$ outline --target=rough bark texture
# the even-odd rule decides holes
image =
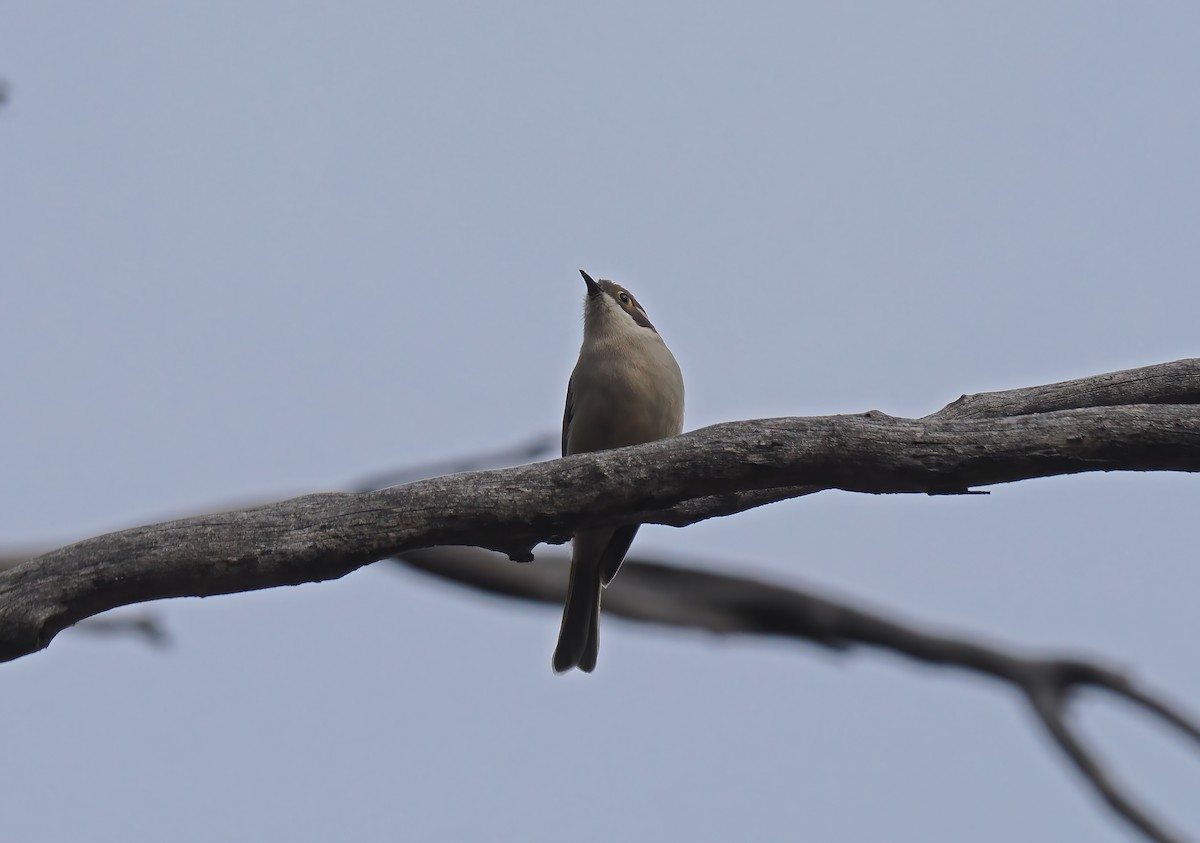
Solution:
[[[269,506],[124,531],[51,552],[18,568],[31,554],[0,555],[0,601],[0,650],[12,658],[43,645],[72,618],[152,597],[215,593],[334,577],[392,550],[403,564],[449,581],[493,594],[560,605],[565,587],[565,554],[543,552],[535,564],[507,565],[496,554],[448,541],[498,547],[523,559],[537,539],[567,533],[572,526],[637,520],[680,525],[834,487],[876,492],[964,493],[972,486],[1057,473],[1096,470],[1196,470],[1200,361],[1188,360],[1028,389],[968,396],[917,422],[878,413],[813,419],[779,419],[721,425],[652,446],[499,472],[476,472],[377,491],[374,487],[489,465],[497,455],[373,480],[359,494],[310,496]],[[605,597],[605,612],[645,622],[731,634],[769,635],[846,651],[858,646],[877,647],[926,663],[972,671],[1018,688],[1049,736],[1111,809],[1149,839],[1166,843],[1180,839],[1119,786],[1072,725],[1068,703],[1079,688],[1093,687],[1123,698],[1200,745],[1200,725],[1178,708],[1119,672],[1076,658],[1034,658],[957,635],[929,632],[880,614],[794,588],[633,558]],[[152,618],[87,620],[94,632],[134,632],[160,644],[164,638]],[[506,462],[537,458],[548,444],[540,439],[498,458]]]
[[[408,550],[439,545],[471,545],[501,550],[517,560],[528,560],[537,542],[560,540],[579,527],[645,522],[681,525],[826,488],[875,493],[959,494],[980,486],[1046,476],[1091,471],[1200,471],[1200,360],[1190,360],[1043,387],[962,398],[938,414],[918,420],[895,418],[879,412],[812,418],[785,418],[725,423],[650,444],[500,470],[468,472],[371,492],[315,494],[254,508],[139,527],[89,539],[45,554],[0,574],[0,660],[10,660],[45,647],[59,631],[84,618],[121,605],[168,597],[203,596],[336,578],[367,563]]]
[[[1200,366],[1195,358],[1132,369],[1046,385],[999,392],[964,395],[934,415],[943,418],[977,418],[1019,415],[1075,408],[1117,406],[1133,404],[1196,404],[1200,393]]]

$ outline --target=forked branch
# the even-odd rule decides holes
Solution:
[[[1092,471],[1200,471],[1200,360],[1188,360],[1039,387],[964,397],[923,420],[894,418],[875,411],[856,415],[755,420],[722,424],[646,445],[500,470],[467,472],[374,491],[312,495],[258,507],[125,530],[63,547],[0,573],[0,661],[16,658],[45,647],[60,630],[94,614],[131,603],[176,596],[202,596],[335,578],[377,559],[398,555],[415,565],[421,548],[457,544],[496,549],[525,562],[540,541],[559,541],[580,527],[640,522],[680,526],[829,488],[874,493],[963,494],[981,486],[1047,476]],[[1028,659],[955,637],[931,635],[866,612],[790,589],[630,560],[606,601],[607,611],[644,620],[728,632],[780,635],[840,648],[861,644],[889,649],[923,661],[973,670],[1020,686],[1050,734],[1114,809],[1155,841],[1174,839],[1121,792],[1070,729],[1064,710],[1072,690],[1089,684],[1126,697],[1198,740],[1194,722],[1115,672],[1076,659]],[[560,602],[563,583],[538,583],[534,566],[505,566],[490,559],[473,573],[476,587],[523,598]],[[433,570],[444,577],[454,570],[449,550],[438,549]]]
[[[816,645],[843,653],[862,646],[893,653],[927,664],[963,670],[1002,681],[1020,691],[1051,738],[1095,791],[1115,812],[1150,839],[1162,843],[1181,840],[1120,787],[1079,734],[1069,715],[1073,693],[1089,686],[1125,699],[1178,732],[1200,750],[1200,723],[1164,698],[1141,688],[1125,674],[1079,658],[1027,656],[996,644],[986,644],[955,633],[938,633],[802,589],[631,557],[604,595],[604,614],[647,623],[699,630],[714,634],[767,636]],[[406,552],[398,561],[423,573],[488,593],[561,607],[566,584],[568,556],[563,552],[546,551],[532,565],[503,565],[495,553],[471,547],[442,547]]]

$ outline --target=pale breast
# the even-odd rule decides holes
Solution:
[[[607,343],[598,344],[581,357],[572,377],[573,418],[567,444],[567,453],[577,453],[638,444],[677,434],[682,430],[684,398],[682,376],[673,355],[656,335],[618,347]]]

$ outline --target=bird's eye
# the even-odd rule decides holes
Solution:
[[[628,294],[624,292],[620,292],[618,298],[622,304],[630,304],[630,298]]]

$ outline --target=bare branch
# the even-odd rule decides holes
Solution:
[[[1184,839],[1169,831],[1130,795],[1123,790],[1068,722],[1066,709],[1072,694],[1083,687],[1095,687],[1131,701],[1193,740],[1200,743],[1200,726],[1166,703],[1135,687],[1131,680],[1120,674],[1089,663],[1067,660],[1027,660],[1014,662],[1012,667],[1018,671],[1015,678],[1042,724],[1080,773],[1115,812],[1148,838],[1159,843],[1175,843]]]
[[[40,555],[47,551],[30,549],[26,550],[8,549],[0,555],[0,572],[13,568],[28,561],[36,556]]]
[[[1143,690],[1123,674],[1077,658],[1031,658],[998,645],[976,642],[958,634],[932,633],[874,611],[869,611],[803,590],[632,557],[626,559],[620,575],[604,593],[604,614],[649,623],[696,629],[723,635],[764,635],[806,642],[842,652],[863,646],[898,654],[926,664],[966,670],[1007,683],[1023,693],[1048,734],[1089,784],[1115,812],[1150,839],[1164,843],[1179,840],[1118,786],[1077,732],[1068,718],[1070,697],[1079,688],[1094,687],[1130,701],[1200,746],[1200,723],[1163,699]],[[405,552],[397,561],[426,574],[488,593],[561,607],[565,592],[569,557],[563,552],[543,551],[533,564],[517,566],[498,564],[503,560],[491,551],[468,547],[441,547]]]
[[[955,420],[894,418],[875,411],[860,415],[757,420],[722,424],[653,443],[502,470],[462,473],[367,493],[316,494],[255,508],[140,527],[81,541],[0,574],[0,661],[16,658],[44,647],[63,628],[118,605],[178,596],[202,596],[335,578],[379,558],[422,547],[463,544],[502,550],[514,559],[528,560],[536,543],[569,535],[575,528],[639,522],[682,524],[738,511],[818,487],[877,493],[962,493],[976,486],[1086,471],[1200,470],[1200,414],[1193,405],[1134,404],[1129,406],[1073,409],[1013,417]],[[1200,360],[1169,364],[1186,374],[1200,367]]]
[[[1050,412],[1058,410],[1138,404],[1200,404],[1200,366],[1196,358],[1127,370],[1041,386],[999,392],[964,395],[933,415],[944,419],[959,418],[990,418]]]
[[[15,658],[41,647],[69,623],[118,605],[161,597],[212,594],[331,578],[391,553],[420,570],[484,591],[560,605],[567,566],[550,552],[531,565],[500,565],[495,554],[469,547],[420,548],[461,543],[496,548],[526,560],[537,541],[561,539],[578,526],[647,522],[681,525],[831,488],[870,492],[972,493],[972,487],[1041,476],[1100,470],[1200,470],[1200,360],[1187,360],[1043,387],[964,397],[923,420],[896,419],[880,413],[807,419],[771,419],[720,425],[650,445],[499,471],[470,472],[367,493],[314,495],[261,507],[128,530],[71,545],[4,572],[20,556],[0,557],[0,658]],[[1115,671],[1081,660],[1031,658],[955,636],[930,634],[872,612],[793,589],[750,580],[671,567],[635,558],[628,560],[604,604],[607,614],[725,634],[760,634],[807,641],[840,651],[867,645],[926,662],[985,674],[1020,688],[1049,734],[1111,808],[1154,841],[1175,839],[1119,788],[1071,727],[1066,706],[1077,688],[1094,686],[1130,700],[1200,744],[1196,721]],[[537,441],[508,456],[529,457],[545,446]],[[461,470],[476,461],[460,461],[434,470]],[[132,621],[153,637],[154,622]]]

